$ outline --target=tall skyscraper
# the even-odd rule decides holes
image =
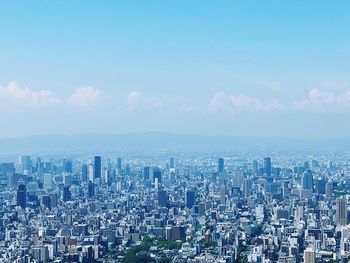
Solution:
[[[159,190],[158,193],[158,205],[162,207],[166,207],[167,201],[167,192],[164,190]]]
[[[327,197],[331,197],[333,192],[333,182],[329,180],[328,182],[327,180],[326,187],[325,192],[326,190],[326,195]]]
[[[304,250],[304,263],[315,263],[315,252],[312,248],[308,247]]]
[[[266,174],[267,178],[271,178],[271,169],[272,171],[271,166],[272,168],[271,163],[271,157],[268,157],[264,158],[264,173]]]
[[[32,164],[30,157],[31,156],[20,156],[19,160],[23,170],[24,172],[25,170],[29,171],[31,170]]]
[[[345,225],[347,224],[347,200],[346,196],[341,196],[336,199],[336,213],[335,222],[336,224]]]
[[[150,167],[146,166],[145,168],[144,166],[144,171],[143,175],[144,181],[150,180]]]
[[[185,200],[186,204],[186,207],[190,209],[195,205],[196,194],[195,190],[187,190],[186,192],[186,196]]]
[[[81,181],[83,182],[87,182],[88,180],[88,167],[85,163],[84,165],[82,165],[81,177]]]
[[[309,170],[307,170],[307,171],[303,173],[302,178],[302,183],[303,189],[313,189],[313,175],[311,171]]]
[[[27,194],[26,186],[25,184],[21,184],[18,186],[17,195],[17,206],[19,206],[23,208],[23,210],[26,206],[26,202]]]
[[[158,169],[160,168],[156,168],[155,170],[154,168],[153,175],[153,184],[157,178],[158,179],[158,183],[161,183],[162,181],[162,175],[160,170]]]
[[[62,198],[64,202],[72,200],[71,199],[71,194],[70,189],[68,185],[65,185],[63,188],[63,193]]]
[[[117,169],[119,173],[121,172],[122,168],[122,160],[119,156],[117,159]]]
[[[218,172],[220,173],[224,171],[224,159],[223,158],[219,158],[218,161]]]
[[[93,182],[89,181],[88,186],[88,198],[93,198],[95,195],[95,186]]]
[[[94,159],[94,179],[99,178],[101,178],[102,169],[102,165],[101,156],[95,156]]]
[[[174,157],[171,157],[170,160],[170,167],[171,169],[175,168],[175,164]]]

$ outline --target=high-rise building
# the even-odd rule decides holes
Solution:
[[[14,163],[3,163],[2,166],[3,174],[7,180],[7,183],[8,187],[14,187],[17,183],[17,179],[15,173],[15,167]]]
[[[31,161],[30,156],[20,156],[19,161],[20,161],[20,165],[22,166],[23,171],[30,171],[32,166],[32,162]]]
[[[325,188],[326,186],[325,192],[326,190],[326,195],[327,197],[331,197],[333,192],[333,182],[329,180],[330,181],[327,181]]]
[[[245,197],[249,197],[251,195],[252,189],[252,180],[248,178],[245,178],[243,181],[243,193]]]
[[[315,188],[318,194],[325,194],[326,192],[326,184],[325,179],[321,178],[320,179],[316,179],[314,182],[315,184]]]
[[[271,177],[271,170],[272,172],[271,166],[272,168],[271,163],[271,157],[268,157],[264,158],[264,172],[269,180]]]
[[[347,224],[347,200],[346,196],[341,196],[336,199],[336,209],[335,222],[336,224],[345,225]]]
[[[170,160],[170,167],[171,169],[175,168],[175,164],[174,157],[171,157]]]
[[[51,209],[51,199],[50,195],[43,195],[42,198],[42,205],[50,209]]]
[[[224,159],[223,158],[219,158],[218,161],[218,172],[220,173],[224,171]]]
[[[73,167],[72,162],[71,160],[64,159],[63,162],[63,171],[68,173],[72,173],[72,165]]]
[[[307,170],[307,171],[303,173],[302,178],[302,183],[303,189],[313,189],[313,175],[311,171],[309,170]]]
[[[159,168],[155,168],[157,169],[154,169],[153,174],[153,184],[157,178],[158,179],[158,183],[161,183],[162,182],[161,178],[162,180],[162,174]]]
[[[93,198],[95,195],[95,186],[93,182],[89,181],[88,186],[88,198]]]
[[[102,169],[102,165],[101,156],[95,156],[94,159],[94,179],[99,178],[101,178]]]
[[[119,173],[121,173],[122,167],[122,160],[119,156],[117,159],[117,169]]]
[[[312,248],[308,247],[304,250],[304,263],[315,263],[315,252]]]
[[[72,200],[71,199],[71,194],[70,189],[68,185],[65,185],[63,188],[63,193],[62,198],[64,202]]]
[[[26,186],[25,184],[21,184],[18,186],[17,195],[17,206],[19,206],[23,208],[23,210],[26,206],[27,191]]]
[[[166,207],[167,203],[167,192],[164,190],[159,190],[158,193],[158,205],[162,207]]]
[[[146,166],[148,167],[144,167],[144,171],[143,175],[144,181],[150,180],[150,167]]]
[[[87,182],[88,180],[88,167],[85,163],[84,165],[82,165],[81,180],[83,182]]]
[[[186,204],[186,207],[190,209],[195,205],[196,194],[195,190],[187,190],[186,192],[186,196],[185,200]]]

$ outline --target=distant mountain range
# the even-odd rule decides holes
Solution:
[[[55,153],[70,152],[78,153],[120,151],[154,150],[181,151],[185,152],[192,151],[222,151],[241,150],[254,151],[263,149],[268,150],[313,151],[342,151],[350,149],[350,139],[301,140],[286,138],[266,138],[237,136],[221,135],[202,135],[150,132],[146,133],[110,134],[92,133],[68,135],[41,135],[16,138],[0,139],[0,149],[1,155],[8,153]]]

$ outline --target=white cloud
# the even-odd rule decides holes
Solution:
[[[49,90],[44,90],[34,91],[26,87],[20,87],[14,80],[5,86],[0,86],[0,105],[13,105],[14,102],[18,106],[42,107],[43,106],[56,106],[60,104],[61,100],[57,97]]]
[[[127,109],[131,111],[137,109],[143,109],[150,110],[157,109],[163,106],[163,101],[160,99],[156,97],[146,96],[137,91],[133,91],[129,93],[127,100]]]
[[[69,104],[74,106],[81,107],[86,107],[95,105],[103,98],[104,94],[101,90],[91,87],[83,87],[75,90],[73,93],[67,100]]]
[[[308,109],[312,110],[321,111],[328,109],[338,109],[350,106],[350,90],[342,94],[338,95],[332,92],[326,91],[322,91],[316,88],[310,90],[306,99],[294,101],[294,106],[298,109]]]
[[[267,103],[262,102],[260,99],[242,94],[234,95],[228,95],[222,92],[217,92],[212,98],[209,104],[209,110],[215,112],[220,111],[224,111],[228,112],[235,113],[246,111],[253,112],[253,111],[262,112],[268,112],[283,108],[282,106],[276,99],[271,102]]]

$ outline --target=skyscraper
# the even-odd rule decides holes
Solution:
[[[26,186],[25,184],[21,184],[18,186],[17,195],[17,206],[19,206],[23,208],[23,210],[26,206],[26,199],[27,193]]]
[[[94,179],[99,178],[101,178],[102,169],[102,165],[101,156],[95,156],[94,159]]]
[[[326,187],[325,192],[326,190],[326,195],[327,197],[331,197],[333,192],[333,182],[329,180],[328,182],[327,180]]]
[[[166,207],[167,201],[167,192],[164,190],[159,190],[158,193],[158,205],[162,207]]]
[[[93,198],[95,195],[95,186],[93,182],[89,181],[88,186],[88,198]]]
[[[174,157],[171,157],[170,160],[170,168],[175,168],[175,164]]]
[[[307,171],[303,173],[302,178],[302,183],[303,189],[313,189],[313,176],[311,171],[309,170],[307,170]]]
[[[117,169],[119,173],[121,172],[122,168],[122,160],[119,156],[117,159]]]
[[[267,157],[265,158],[264,159],[264,173],[266,174],[267,178],[271,178],[271,157]]]
[[[88,178],[88,166],[85,164],[83,165],[82,166],[81,181],[83,182],[87,182]]]
[[[71,193],[68,185],[65,185],[63,188],[63,193],[62,198],[64,202],[72,200],[71,199]]]
[[[162,180],[161,171],[160,172],[159,168],[155,169],[154,168],[153,175],[153,184],[157,178],[158,179],[158,183],[161,183],[162,182],[161,178]]]
[[[347,224],[347,200],[346,196],[341,196],[336,199],[336,215],[335,222],[336,224],[345,225]]]
[[[196,194],[195,190],[187,190],[186,192],[186,196],[185,200],[186,204],[186,207],[190,209],[195,205],[195,199]]]
[[[224,168],[224,159],[223,158],[219,158],[218,161],[218,171],[219,173],[223,172]]]
[[[150,167],[146,166],[145,168],[144,166],[144,170],[143,177],[145,181],[150,180]]]

